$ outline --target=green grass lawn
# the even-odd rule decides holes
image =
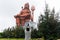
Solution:
[[[22,38],[0,38],[0,40],[25,40]]]
[[[24,40],[24,38],[0,38],[0,40]],[[38,40],[38,38],[33,38],[35,39],[30,39],[33,40]],[[42,40],[44,39],[39,39]]]
[[[0,38],[0,40],[24,40],[24,38]],[[30,39],[33,40],[38,40],[38,38],[33,38],[35,39]],[[39,40],[43,40],[45,39],[39,38]],[[60,40],[60,39],[56,39],[59,40]]]

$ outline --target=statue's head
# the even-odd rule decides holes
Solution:
[[[29,9],[29,3],[27,3],[24,5],[24,9]]]

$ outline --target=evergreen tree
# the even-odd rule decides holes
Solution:
[[[16,28],[13,27],[11,28],[5,29],[2,34],[2,37],[7,38],[24,38],[24,31],[22,27],[14,27]]]
[[[48,6],[47,3],[45,9],[46,7],[44,14],[45,15],[40,15],[39,19],[39,23],[38,24],[39,30],[42,36],[44,36],[44,39],[47,40],[56,40],[54,39],[58,36],[56,35],[57,33],[56,29],[58,25],[58,21],[56,20],[54,16],[55,15],[55,11],[54,7],[52,11],[51,12],[48,8]]]

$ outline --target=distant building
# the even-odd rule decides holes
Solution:
[[[31,9],[33,11],[31,12],[29,8],[29,3],[27,3],[24,5],[24,9],[22,6],[22,9],[20,13],[14,16],[15,17],[17,26],[21,26],[19,25],[24,26],[25,22],[30,20],[33,21],[33,13],[35,9],[33,5]]]

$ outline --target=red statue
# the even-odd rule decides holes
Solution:
[[[31,11],[30,11],[30,9],[29,9],[29,3],[27,3],[24,5],[24,8],[22,7],[22,11],[20,12],[21,13],[14,16],[16,20],[16,24],[17,24],[17,26],[20,26],[21,25],[21,26],[24,26],[24,25],[26,21],[28,21],[30,20],[33,21],[33,13],[35,9],[35,7],[33,6],[31,7]],[[32,12],[31,12],[32,11]]]

